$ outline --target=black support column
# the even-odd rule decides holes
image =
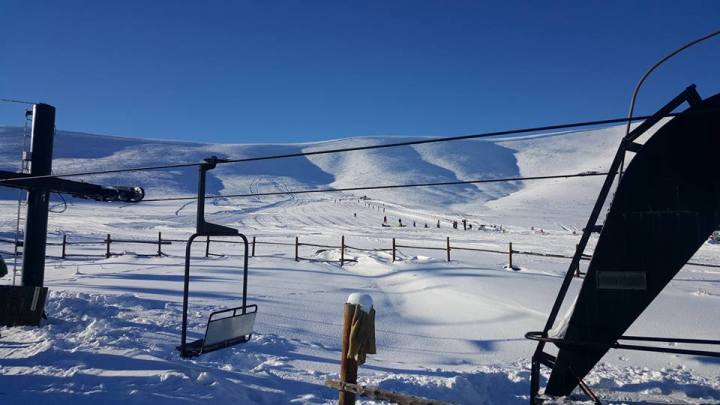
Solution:
[[[45,190],[31,190],[27,194],[27,208],[23,252],[22,285],[27,286],[39,287],[43,286],[48,220],[49,192]],[[31,152],[31,168],[30,172],[32,176],[51,175],[52,165],[53,143],[55,124],[55,107],[45,104],[34,104],[33,109]]]

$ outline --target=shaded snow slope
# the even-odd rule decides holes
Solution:
[[[623,129],[615,127],[602,130],[506,139],[481,139],[428,144],[327,155],[322,155],[224,165],[209,173],[208,193],[253,193],[285,191],[296,189],[435,182],[571,173],[604,169],[608,165]],[[577,223],[585,214],[601,179],[576,179],[568,181],[511,182],[408,189],[373,190],[354,193],[408,208],[439,211],[448,215],[479,216],[490,220],[510,213],[520,221],[531,212],[536,223],[541,222],[547,226],[560,222]],[[273,145],[208,144],[113,137],[58,131],[55,142],[54,172],[76,172],[164,164],[195,162],[211,155],[228,158],[239,158],[283,154],[404,141],[418,138],[400,137],[364,137],[303,144]],[[196,168],[179,169],[90,176],[83,179],[110,185],[140,185],[146,189],[148,198],[193,194],[196,186]],[[22,146],[22,128],[0,127],[0,168],[16,170]],[[549,208],[539,219],[531,211],[539,204]],[[0,196],[7,199],[16,198],[17,193],[4,191]]]

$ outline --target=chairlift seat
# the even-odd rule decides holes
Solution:
[[[198,356],[202,354],[244,343],[250,340],[254,329],[254,325],[257,312],[257,305],[248,305],[211,312],[209,316],[205,332],[204,337],[195,341],[185,344],[184,351],[182,344],[176,348],[180,351],[184,352],[186,356],[191,357]]]
[[[252,335],[257,311],[257,305],[247,305],[248,264],[248,250],[249,244],[246,236],[241,234],[236,231],[236,235],[241,237],[244,247],[244,256],[242,272],[242,305],[236,307],[214,311],[209,315],[203,338],[192,342],[187,342],[188,322],[187,315],[189,300],[191,244],[201,234],[197,233],[191,235],[186,246],[182,321],[181,340],[177,348],[183,358],[189,358],[249,341]]]

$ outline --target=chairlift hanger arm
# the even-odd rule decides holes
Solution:
[[[103,201],[140,202],[144,197],[144,190],[140,187],[115,186],[111,187],[103,186],[95,184],[56,178],[30,178],[26,180],[20,180],[3,184],[4,186],[14,188],[28,190],[40,190],[57,193],[70,195],[74,197]],[[24,174],[6,171],[0,171],[0,180],[9,178],[28,177],[33,177],[29,174]]]

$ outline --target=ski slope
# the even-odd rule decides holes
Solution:
[[[178,356],[182,299],[183,243],[162,247],[167,256],[154,257],[155,245],[115,245],[110,259],[73,256],[104,253],[104,246],[70,246],[66,260],[59,257],[59,246],[49,246],[45,281],[52,291],[47,308],[49,319],[42,328],[21,327],[0,329],[0,397],[4,403],[155,403],[330,404],[338,395],[324,386],[325,379],[338,377],[342,305],[351,292],[369,293],[375,301],[378,351],[360,370],[360,382],[388,389],[461,404],[527,404],[530,357],[535,346],[523,338],[525,332],[542,328],[569,261],[565,259],[516,255],[514,261],[521,271],[506,271],[507,255],[452,250],[452,262],[445,261],[445,251],[400,248],[394,264],[388,251],[346,251],[346,257],[355,260],[341,267],[334,263],[294,261],[294,246],[259,244],[251,261],[248,302],[259,306],[255,335],[249,343],[186,361]],[[443,247],[448,236],[454,245],[506,250],[510,241],[516,249],[571,255],[595,196],[601,179],[585,178],[437,188],[219,199],[207,207],[208,220],[237,228],[257,240],[292,243],[297,235],[305,243],[338,246],[341,234],[350,247],[387,250],[395,237],[402,245]],[[223,166],[211,172],[210,193],[252,193],[301,189],[603,171],[608,165],[623,130],[611,129],[494,140],[464,141]],[[612,351],[587,381],[618,403],[720,403],[719,363],[696,357]],[[55,172],[64,172],[201,160],[205,156],[242,157],[389,142],[398,138],[357,138],[298,145],[214,145],[104,137],[60,132],[57,137]],[[184,202],[151,202],[134,205],[117,205],[71,200],[65,213],[50,215],[49,240],[58,241],[64,231],[71,239],[102,238],[108,233],[120,239],[185,238],[194,231],[195,205]],[[719,332],[715,315],[720,301],[720,269],[687,266],[631,329],[630,334],[716,338]],[[193,250],[190,317],[191,338],[199,338],[210,311],[239,304],[242,254],[239,245],[212,243],[210,257],[206,259],[202,240]],[[196,181],[194,169],[90,177],[105,184],[143,185],[149,198],[193,194]],[[17,128],[1,129],[0,165],[14,169],[21,144]],[[6,238],[14,231],[16,201],[0,201],[0,229]],[[300,256],[317,260],[339,259],[339,249],[302,246]],[[720,244],[704,244],[693,261],[719,264]],[[466,217],[474,230],[452,229],[450,222]],[[573,280],[571,294],[578,290],[580,280]],[[582,395],[561,402],[583,401]],[[410,226],[398,228],[398,218]],[[391,227],[381,226],[385,215]]]

